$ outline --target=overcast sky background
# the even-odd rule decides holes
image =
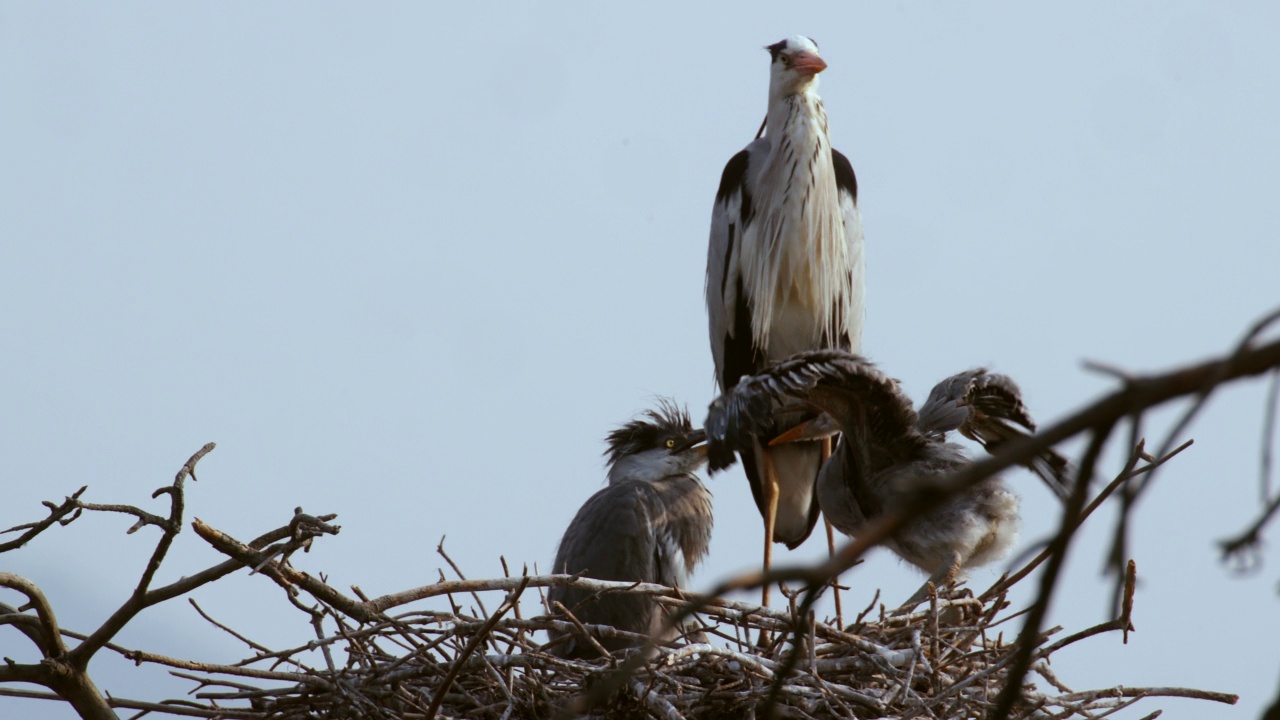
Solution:
[[[85,500],[168,508],[150,497],[202,443],[218,442],[187,494],[188,513],[244,541],[287,522],[297,504],[314,514],[338,512],[343,530],[294,563],[375,596],[435,580],[440,536],[469,577],[500,575],[499,559],[547,568],[564,525],[603,481],[603,435],[665,394],[701,416],[714,391],[702,291],[710,208],[723,163],[752,138],[765,111],[769,43],[796,32],[816,37],[829,66],[821,81],[834,144],[851,158],[859,177],[869,265],[864,351],[920,398],[943,376],[981,363],[1014,376],[1043,424],[1111,390],[1112,380],[1081,369],[1085,358],[1139,371],[1164,369],[1229,349],[1247,325],[1277,304],[1280,84],[1280,6],[1268,3],[1057,4],[843,3],[794,9],[777,3],[605,7],[594,4],[0,3],[0,426],[1,528],[42,517],[41,505],[89,484]],[[1132,551],[1141,577],[1130,644],[1104,635],[1054,655],[1057,675],[1075,688],[1175,684],[1241,694],[1236,708],[1165,699],[1142,702],[1125,716],[1255,718],[1277,691],[1277,565],[1242,579],[1219,564],[1215,542],[1254,519],[1265,382],[1252,380],[1222,391],[1190,433],[1197,445],[1168,467],[1138,512]],[[127,536],[128,518],[91,515],[0,558],[0,567],[40,583],[66,628],[92,630],[128,595],[155,543],[155,528]],[[272,648],[306,643],[312,630],[270,581],[242,573],[193,594],[209,613]],[[148,611],[119,635],[119,644],[213,663],[239,659],[246,651],[179,599]],[[717,525],[698,588],[758,563],[763,530],[738,469],[712,479]],[[1074,551],[1051,621],[1074,631],[1103,620],[1110,587],[1099,573],[1112,516],[1101,512]],[[117,662],[102,652],[91,667],[100,686],[116,695],[156,701],[190,689],[158,669]],[[850,606],[865,606],[876,587],[900,602],[923,578],[884,550],[847,576]],[[1054,501],[1030,474],[1009,473],[1024,502],[1023,549],[1056,526]],[[188,530],[180,536],[157,582],[172,581],[223,559]],[[68,706],[0,697],[0,717],[72,718]],[[35,653],[12,629],[0,632],[0,655],[31,661]],[[815,558],[826,550],[816,537],[782,562]],[[1180,407],[1152,415],[1153,441]],[[999,565],[973,573],[978,591],[998,577]],[[1104,473],[1118,470],[1124,448],[1111,447]]]

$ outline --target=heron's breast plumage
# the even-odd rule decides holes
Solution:
[[[741,268],[745,288],[755,310],[752,319],[753,340],[771,362],[815,347],[848,345],[838,339],[852,336],[851,324],[861,316],[853,310],[855,261],[845,229],[844,219],[826,127],[826,115],[817,96],[798,95],[791,98],[790,111],[781,130],[771,140],[770,154],[752,178],[755,215],[743,232]]]
[[[706,555],[713,526],[712,499],[711,493],[696,476],[686,474],[671,477],[655,485],[663,500],[657,511],[657,523],[677,554],[685,581]]]

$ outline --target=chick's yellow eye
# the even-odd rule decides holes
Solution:
[[[665,444],[666,448],[670,449],[674,447],[675,443],[674,439],[666,439]]]

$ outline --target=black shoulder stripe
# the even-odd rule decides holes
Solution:
[[[831,151],[833,164],[838,188],[848,191],[856,204],[858,198],[857,189],[857,180],[852,165],[846,156],[833,148]]]
[[[738,380],[744,376],[756,374],[765,364],[763,352],[755,346],[751,325],[752,310],[751,301],[744,288],[740,273],[734,280],[736,284],[736,304],[733,310],[734,325],[732,334],[727,334],[723,339],[723,368],[719,379],[722,392],[727,392],[737,384]]]
[[[728,240],[725,252],[722,272],[720,292],[721,298],[725,297],[731,262],[734,250],[735,240],[736,223],[730,222],[728,228]]]
[[[736,190],[741,189],[745,194],[745,182],[748,163],[748,152],[744,149],[732,157],[725,167],[716,196],[717,202],[723,202]]]
[[[744,149],[731,158],[725,166],[716,196],[716,202],[724,202],[736,191],[740,193],[741,201],[740,214],[743,228],[752,220],[752,199],[746,183],[746,177],[748,166],[748,152]]]

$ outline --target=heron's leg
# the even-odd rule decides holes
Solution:
[[[833,592],[835,607],[837,627],[843,630],[844,628],[840,590],[839,576],[837,573],[830,581]],[[835,556],[835,544],[834,529],[830,522],[824,518],[825,527],[830,558]]]
[[[763,489],[765,504],[765,528],[763,568],[766,573],[771,567],[773,541],[776,522],[777,509],[780,493],[780,489],[771,451],[766,447],[761,454],[763,458]],[[770,583],[764,583],[762,591],[762,606],[769,607]]]
[[[833,591],[837,625],[840,629],[844,628],[840,591],[839,574],[830,580]],[[835,539],[833,525],[824,517],[824,521],[830,558],[835,556]],[[832,453],[832,438],[823,438],[822,443],[821,465],[825,465]]]
[[[902,610],[908,611],[931,595],[929,588],[931,584],[938,590],[949,586],[954,583],[958,576],[961,568],[962,558],[959,553],[952,552],[945,556],[944,560],[937,569],[921,587],[904,605]]]

